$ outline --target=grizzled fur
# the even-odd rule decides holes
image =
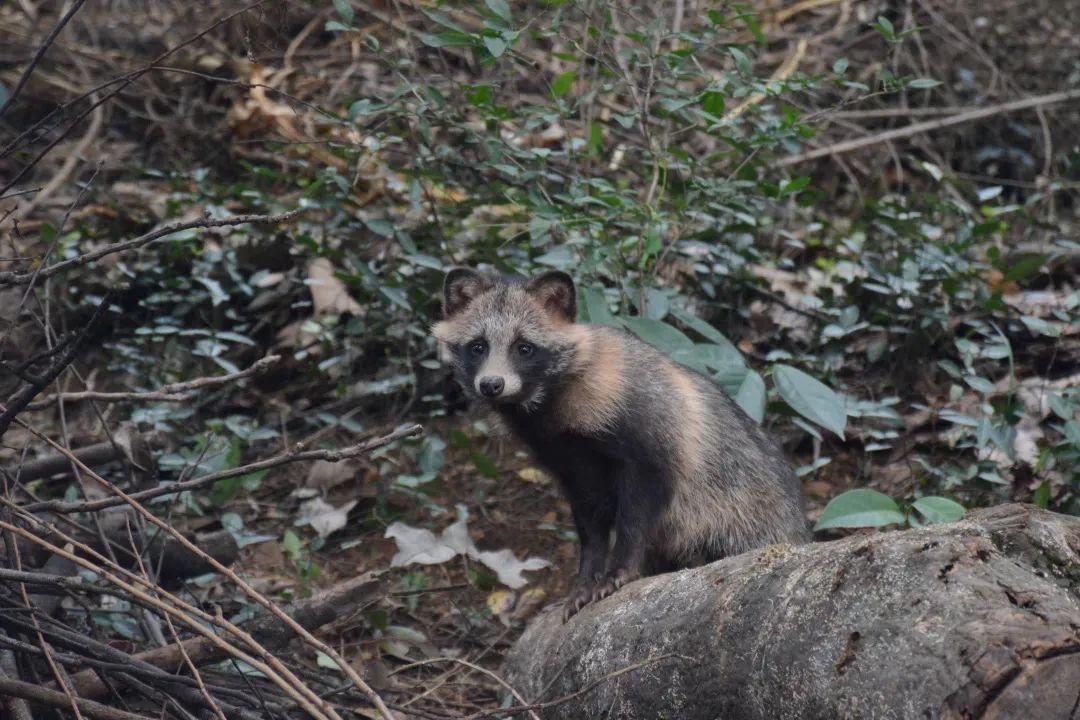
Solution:
[[[550,272],[528,281],[498,278],[462,268],[449,272],[444,285],[444,319],[432,328],[442,351],[466,391],[484,401],[531,448],[539,463],[557,478],[570,502],[581,543],[580,575],[566,607],[567,618],[589,602],[602,598],[636,577],[699,564],[774,543],[807,541],[802,488],[780,450],[761,428],[707,378],[679,364],[626,331],[576,323],[576,295],[572,280],[563,272]]]

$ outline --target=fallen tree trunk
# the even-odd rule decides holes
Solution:
[[[560,607],[551,608],[534,621],[510,652],[505,679],[546,718],[682,718],[686,720],[808,718],[1080,718],[1080,519],[1021,505],[1006,505],[973,513],[964,521],[914,530],[863,535],[798,547],[775,546],[701,567],[637,581],[562,624]]]

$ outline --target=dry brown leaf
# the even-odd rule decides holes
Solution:
[[[363,309],[349,294],[343,282],[334,275],[334,267],[327,258],[315,258],[308,264],[307,271],[308,286],[312,296],[315,315],[328,315],[350,314],[359,316],[363,314]]]
[[[542,588],[537,587],[527,589],[522,592],[515,606],[511,616],[511,620],[519,622],[526,620],[533,616],[544,604],[547,599],[547,592]]]
[[[306,478],[305,487],[326,490],[337,486],[355,477],[359,470],[357,462],[353,461],[331,462],[323,460],[317,460],[311,465]]]
[[[533,467],[527,467],[518,471],[518,476],[523,480],[527,482],[541,484],[547,484],[549,480],[548,476],[540,469]]]

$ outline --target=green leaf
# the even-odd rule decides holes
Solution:
[[[736,403],[756,422],[760,424],[763,420],[767,398],[764,380],[757,372],[751,370],[746,375],[734,398]]]
[[[834,74],[840,75],[844,73],[849,66],[849,61],[845,58],[840,58],[835,61],[832,70]]]
[[[603,150],[603,125],[596,121],[589,122],[589,132],[588,145],[590,154],[595,155],[600,155]]]
[[[464,35],[468,35],[468,31],[448,18],[435,12],[429,10],[421,6],[418,9],[431,20],[444,27],[457,33]]]
[[[534,259],[536,263],[550,266],[562,270],[567,270],[578,264],[578,258],[572,249],[565,245],[561,245],[548,252]]]
[[[480,451],[474,451],[470,453],[470,457],[477,470],[484,476],[492,479],[496,479],[500,477],[500,473],[498,468],[488,455]]]
[[[394,233],[394,225],[392,221],[385,219],[378,218],[365,220],[364,222],[368,229],[377,234],[383,237],[392,237]]]
[[[821,515],[814,529],[873,527],[904,523],[905,517],[894,500],[880,492],[868,489],[858,489],[845,492],[830,501]]]
[[[351,121],[355,121],[361,117],[385,109],[386,105],[367,98],[363,98],[356,101],[351,104],[348,111],[348,116]]]
[[[872,26],[888,39],[892,39],[895,38],[895,32],[894,27],[890,21],[883,16],[879,16],[876,23]]]
[[[718,330],[707,322],[684,310],[678,309],[673,309],[672,314],[685,325],[716,345],[720,346],[739,356],[741,362],[741,354],[733,343],[732,343]]]
[[[661,321],[637,317],[629,317],[623,319],[624,324],[639,337],[649,344],[668,353],[672,353],[681,350],[692,350],[694,346],[693,341],[676,328]]]
[[[499,37],[493,37],[483,36],[483,43],[493,57],[498,58],[504,53],[508,46],[508,43],[503,39]]]
[[[1077,406],[1068,399],[1057,393],[1053,392],[1048,394],[1048,403],[1050,408],[1057,416],[1066,421],[1072,420],[1076,414]]]
[[[622,324],[610,311],[602,292],[596,289],[590,288],[581,291],[579,296],[581,320],[587,323],[612,327],[618,327]]]
[[[950,499],[936,496],[921,497],[913,503],[913,507],[923,516],[927,523],[944,523],[953,522],[962,518],[966,511],[962,505]]]
[[[940,81],[928,78],[920,78],[912,81],[907,85],[911,88],[920,89],[927,89],[936,87],[942,84]]]
[[[465,86],[465,97],[470,104],[476,107],[481,107],[490,105],[493,99],[493,89],[491,85],[481,85],[469,86]]]
[[[333,0],[333,4],[340,17],[344,20],[345,23],[351,25],[353,22],[355,15],[354,11],[349,2],[349,0]]]
[[[981,377],[973,375],[965,375],[963,379],[972,388],[981,393],[989,395],[996,392],[996,386],[989,381]]]
[[[737,47],[732,46],[727,49],[735,61],[736,67],[742,75],[750,75],[752,68],[751,62],[745,53]]]
[[[846,424],[846,411],[843,399],[823,383],[803,372],[792,367],[778,364],[773,367],[773,377],[779,394],[796,412],[843,438]]]
[[[721,370],[731,367],[741,368],[745,366],[741,354],[731,346],[697,343],[689,355],[697,362],[713,370]]]
[[[553,97],[557,98],[561,98],[567,95],[570,91],[577,75],[576,71],[569,71],[558,75],[552,83],[551,90]]]
[[[212,306],[216,307],[222,303],[228,301],[229,295],[224,290],[218,281],[205,277],[196,277],[195,280],[204,285],[210,293]]]
[[[1025,315],[1020,318],[1032,333],[1052,337],[1059,337],[1061,332],[1060,328],[1040,318],[1032,316]]]
[[[319,667],[332,670],[340,671],[341,669],[336,661],[322,651],[318,651],[316,660],[318,668]]]
[[[485,3],[490,10],[499,18],[508,23],[512,22],[512,14],[509,5],[503,0],[485,0]]]
[[[410,312],[412,308],[404,289],[387,286],[381,286],[378,291],[394,304]]]
[[[294,531],[290,529],[285,531],[282,540],[282,549],[290,558],[295,559],[299,557],[301,550],[301,541]]]
[[[717,118],[721,118],[725,111],[726,106],[724,93],[716,91],[706,91],[700,96],[700,100],[702,108],[705,112]]]
[[[1065,438],[1069,443],[1078,448],[1080,448],[1080,422],[1074,421],[1069,421],[1063,426],[1062,431]]]
[[[1041,269],[1047,259],[1044,255],[1032,255],[1022,259],[1016,263],[1005,272],[1003,280],[1006,282],[1013,281],[1020,281],[1025,280],[1033,275]]]
[[[1050,497],[1050,483],[1047,479],[1034,491],[1032,500],[1035,505],[1044,509],[1048,508]]]
[[[809,177],[803,176],[791,180],[782,182],[780,189],[780,196],[787,196],[796,193],[810,185],[811,180]]]
[[[763,46],[767,44],[767,40],[755,16],[752,12],[743,12],[738,15],[738,19],[745,25],[758,44]]]

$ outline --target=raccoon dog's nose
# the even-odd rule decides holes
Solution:
[[[504,378],[496,376],[481,378],[479,382],[479,388],[482,394],[487,397],[492,398],[499,396],[502,392],[505,386]]]

